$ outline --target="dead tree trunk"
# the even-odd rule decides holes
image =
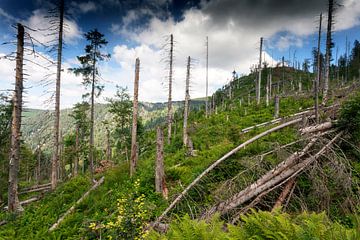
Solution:
[[[267,76],[266,91],[266,106],[269,106],[269,100],[270,86],[270,75]]]
[[[317,78],[316,78],[314,86],[315,86],[314,91],[315,104],[314,109],[315,107],[315,114],[316,122],[318,125],[319,121],[319,101],[318,97],[319,91],[319,85],[321,77],[321,62],[320,51],[321,37],[322,19],[322,13],[320,14],[319,27],[317,53]]]
[[[205,110],[205,114],[207,118],[208,116],[208,89],[208,45],[209,47],[208,42],[208,37],[206,37],[206,97]]]
[[[52,160],[52,172],[51,177],[52,189],[56,188],[58,176],[57,175],[57,168],[59,160],[59,141],[60,119],[60,97],[61,75],[62,52],[63,40],[63,30],[64,8],[64,0],[61,0],[59,8],[59,30],[58,34],[57,65],[56,81],[55,100],[55,110],[54,133],[54,144]]]
[[[164,149],[163,151],[164,146],[163,131],[160,127],[157,127],[157,155],[156,162],[155,181],[155,186],[156,192],[162,193],[164,198],[168,197],[164,195],[164,187],[163,183],[165,183],[164,163]]]
[[[80,125],[76,124],[76,132],[75,147],[76,157],[75,155],[74,170],[74,176],[77,176],[78,172],[79,158],[79,149],[80,151],[79,146],[80,144],[79,140],[80,142],[79,135],[79,126]]]
[[[327,102],[328,98],[328,94],[330,77],[330,64],[331,58],[332,38],[332,32],[333,18],[334,4],[334,0],[329,0],[328,3],[328,14],[327,31],[326,46],[325,65],[325,75],[324,80],[323,99],[323,105]]]
[[[275,95],[275,104],[274,109],[275,107],[274,112],[274,117],[275,119],[279,117],[280,102],[280,98],[279,95]]]
[[[130,176],[132,176],[135,174],[137,163],[137,124],[138,104],[138,88],[139,80],[140,62],[139,58],[136,59],[135,68],[135,72],[134,91],[133,110],[132,131],[131,149],[130,166]]]
[[[20,130],[21,126],[22,102],[23,84],[23,66],[24,44],[24,28],[21,24],[17,24],[18,33],[17,36],[17,43],[16,66],[16,76],[15,89],[12,102],[13,102],[12,120],[11,131],[11,146],[10,150],[9,171],[8,201],[8,212],[17,212],[23,210],[19,202],[18,193],[18,178],[20,158],[20,142],[21,134]]]
[[[109,128],[106,128],[107,140],[106,155],[106,159],[107,161],[111,161],[111,154],[112,156],[111,149],[110,135],[110,131]]]
[[[274,205],[272,210],[273,210],[281,206],[288,196],[292,189],[295,184],[295,178],[293,178],[289,180],[284,187],[284,188],[278,198]]]
[[[263,39],[261,36],[260,41],[260,50],[259,61],[258,72],[258,76],[257,91],[256,89],[257,93],[257,102],[258,106],[260,104],[261,96],[261,79],[262,75],[261,77],[262,71],[262,53],[263,43]]]
[[[190,72],[190,60],[191,62],[190,56],[188,57],[187,66],[186,82],[185,87],[185,96],[184,111],[183,130],[183,144],[186,148],[188,145],[188,138],[187,125],[189,110],[189,103],[190,97],[189,90]]]
[[[39,143],[37,150],[37,176],[36,180],[37,184],[39,184],[41,180],[41,146]]]
[[[318,152],[314,155],[290,167],[285,166],[284,170],[276,174],[271,173],[275,170],[272,170],[265,175],[271,177],[265,181],[264,176],[257,181],[238,193],[233,196],[227,200],[220,203],[211,208],[202,218],[208,218],[216,212],[220,212],[220,214],[224,214],[235,208],[240,205],[248,201],[254,197],[269,189],[273,189],[281,185],[298,174],[306,167],[319,158],[323,153],[327,151],[330,146],[340,137],[342,133],[339,133],[330,141]]]
[[[172,87],[173,69],[173,36],[171,33],[170,38],[170,47],[169,71],[169,77],[168,88],[169,86],[168,92],[169,90],[168,97],[168,120],[167,118],[168,124],[168,144],[172,143],[171,142],[171,138],[172,122]]]

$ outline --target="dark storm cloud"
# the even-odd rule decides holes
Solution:
[[[237,23],[256,25],[260,24],[262,25],[271,23],[280,19],[292,19],[317,16],[321,12],[325,12],[327,7],[327,0],[313,0],[309,1],[299,0],[213,0],[203,4],[203,12],[212,18],[215,24],[223,25],[227,21],[231,20]]]

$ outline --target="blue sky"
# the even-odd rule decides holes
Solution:
[[[154,0],[83,0],[79,1],[65,0],[67,8],[67,18],[68,30],[65,37],[66,46],[64,50],[62,84],[61,107],[66,109],[81,100],[81,96],[84,91],[80,77],[76,77],[66,71],[67,68],[77,66],[76,56],[82,54],[86,43],[83,37],[84,33],[97,27],[105,36],[109,43],[104,50],[112,55],[111,61],[102,63],[100,67],[101,79],[105,86],[105,91],[96,101],[105,103],[105,98],[114,96],[116,85],[127,86],[132,94],[135,58],[139,56],[141,64],[139,98],[143,101],[166,101],[167,97],[166,79],[167,73],[166,62],[162,60],[166,54],[166,40],[169,34],[174,34],[175,46],[174,101],[184,99],[185,65],[186,57],[190,56],[194,59],[192,72],[191,97],[205,96],[205,38],[209,35],[209,71],[210,93],[228,82],[234,69],[239,73],[248,73],[251,66],[257,63],[260,36],[265,38],[265,60],[274,64],[283,56],[288,60],[292,60],[295,52],[296,60],[301,62],[306,58],[311,58],[311,50],[316,44],[316,36],[319,12],[324,12],[322,49],[324,49],[326,24],[326,0],[305,1],[301,0],[212,0],[204,1]],[[0,0],[0,43],[15,40],[15,30],[12,26],[18,21],[38,32],[28,31],[35,38],[42,42],[48,41],[47,32],[37,30],[46,29],[48,24],[44,17],[51,6],[51,1],[39,0]],[[337,9],[335,21],[334,39],[335,45],[333,57],[337,48],[340,56],[345,50],[345,38],[352,44],[355,39],[360,39],[360,1],[354,0],[338,1],[343,5]],[[44,69],[28,62],[26,66],[29,76],[25,85],[28,89],[25,95],[26,107],[43,108],[52,108],[51,97],[55,84],[44,86],[40,83],[46,74],[53,73],[54,69]],[[7,60],[0,59],[0,92],[13,88],[14,74],[14,63]],[[14,44],[0,45],[0,57],[16,50]],[[55,55],[46,53],[39,45],[37,51],[55,60]],[[40,64],[44,63],[41,59],[28,56],[29,60]]]

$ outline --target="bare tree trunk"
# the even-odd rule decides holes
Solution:
[[[275,104],[274,117],[275,119],[279,117],[280,102],[280,98],[279,95],[275,95]]]
[[[8,212],[17,212],[23,210],[19,202],[18,193],[18,178],[20,158],[20,145],[21,131],[20,133],[21,125],[22,104],[23,82],[23,66],[24,44],[24,28],[21,24],[17,24],[18,33],[17,36],[17,43],[16,66],[16,76],[15,89],[13,97],[12,125],[11,128],[11,146],[10,150],[9,171],[8,201]]]
[[[41,180],[41,147],[39,143],[37,151],[37,177],[36,181],[38,185],[39,184]]]
[[[270,68],[269,81],[269,97],[271,100],[272,96],[272,68]]]
[[[334,4],[334,0],[328,0],[328,15],[327,32],[326,47],[325,66],[325,76],[324,81],[323,100],[323,104],[327,103],[328,97],[329,84],[330,76],[330,64],[331,58],[332,38],[332,32],[333,18]]]
[[[79,139],[80,141],[79,136],[79,127],[77,123],[76,128],[76,132],[75,149],[76,153],[74,165],[74,176],[77,176],[78,174],[79,157]]]
[[[208,45],[209,47],[208,42],[208,37],[206,37],[206,97],[205,112],[206,117],[208,117],[208,90]]]
[[[57,168],[59,160],[59,146],[60,112],[60,97],[61,75],[62,52],[63,40],[63,30],[64,8],[64,0],[60,0],[59,11],[59,27],[58,38],[57,61],[57,68],[56,79],[55,102],[55,110],[54,133],[54,144],[52,160],[52,172],[51,177],[52,189],[56,188],[58,176],[57,175]]]
[[[172,87],[173,69],[173,36],[171,33],[170,38],[170,51],[169,70],[169,81],[168,85],[169,89],[168,98],[168,120],[167,118],[168,124],[168,144],[172,143],[171,142],[171,138],[172,122]]]
[[[156,192],[163,193],[163,184],[165,176],[164,171],[164,149],[163,151],[164,146],[163,133],[162,129],[159,127],[157,127],[157,154],[156,163],[155,180],[155,184]]]
[[[188,138],[187,125],[189,110],[189,102],[190,98],[189,91],[190,73],[190,60],[191,62],[190,56],[188,57],[187,66],[186,82],[185,91],[185,96],[184,111],[183,130],[183,144],[186,148],[188,145]]]
[[[263,39],[261,36],[260,41],[260,51],[259,60],[258,75],[257,92],[257,102],[258,106],[260,104],[261,96],[261,86],[262,64],[262,53],[263,43]]]
[[[319,27],[318,39],[317,58],[317,78],[316,78],[314,86],[315,86],[314,93],[315,100],[315,104],[314,109],[315,107],[315,114],[316,122],[318,125],[319,121],[319,102],[318,98],[319,90],[319,85],[321,77],[321,61],[320,52],[321,36],[322,18],[322,13],[320,14]]]
[[[107,140],[106,155],[106,159],[107,161],[111,161],[111,148],[110,135],[110,131],[107,127],[106,130],[107,136]]]
[[[286,199],[289,194],[295,183],[295,178],[291,178],[286,184],[284,188],[278,198],[274,205],[272,210],[273,210],[281,206]]]
[[[269,95],[270,89],[269,91],[270,87],[270,75],[267,76],[266,91],[266,106],[269,106]]]
[[[137,163],[137,124],[138,104],[138,88],[139,80],[140,62],[139,58],[136,59],[135,68],[135,72],[134,91],[133,110],[132,131],[131,149],[130,166],[130,176],[132,176],[135,174]]]

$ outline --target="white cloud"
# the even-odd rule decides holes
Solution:
[[[55,32],[50,29],[55,27],[52,27],[47,18],[44,17],[48,15],[47,14],[46,10],[42,9],[38,9],[33,11],[29,19],[25,20],[24,24],[32,29],[37,30],[30,33],[35,39],[45,44],[55,39],[57,37],[53,33]],[[64,39],[66,43],[70,44],[74,44],[82,37],[82,33],[80,28],[74,20],[66,19],[64,21]]]
[[[98,10],[96,4],[92,1],[78,3],[73,1],[71,3],[72,11],[77,10],[81,12],[79,13],[85,13],[83,14],[90,12]]]

